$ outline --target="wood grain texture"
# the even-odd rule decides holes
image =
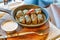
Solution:
[[[48,33],[47,33],[48,31],[44,33],[46,33],[46,34],[40,35],[33,33],[31,34],[27,34],[22,36],[10,38],[7,38],[7,40],[45,40],[48,35]],[[26,28],[26,27],[22,29],[19,33],[22,32],[37,32],[41,30],[42,30],[46,31],[44,30],[49,29],[49,24],[47,23],[41,26],[42,27],[34,28]]]

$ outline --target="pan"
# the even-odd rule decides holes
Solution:
[[[47,23],[45,22],[48,22],[49,18],[49,16],[47,10],[44,8],[42,8],[36,5],[23,5],[18,7],[17,7],[13,10],[9,10],[1,8],[0,7],[0,11],[6,12],[12,16],[15,22],[16,22],[20,25],[24,27],[36,27],[40,26]],[[40,23],[41,24],[31,25],[23,24],[17,21],[15,17],[16,17],[16,15],[19,10],[30,9],[32,8],[36,9],[37,8],[41,8],[41,9],[46,17],[46,21],[45,19],[44,22]]]

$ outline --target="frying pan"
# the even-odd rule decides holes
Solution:
[[[9,10],[1,8],[0,7],[0,11],[6,12],[12,16],[13,16],[13,18],[15,21],[16,22],[20,25],[24,27],[37,27],[42,25],[46,23],[47,21],[48,23],[49,17],[48,12],[44,9],[46,8],[41,8],[42,10],[46,17],[46,20],[42,23],[34,25],[33,24],[31,25],[23,24],[17,21],[15,17],[16,17],[17,11],[21,10],[34,8],[35,9],[36,8],[40,8],[39,6],[35,5],[24,5],[17,7],[13,10]]]

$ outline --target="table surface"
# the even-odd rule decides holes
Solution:
[[[47,40],[51,39],[57,36],[60,35],[60,30],[58,28],[56,28],[56,26],[53,25],[51,22],[49,22],[50,23],[50,31]],[[10,15],[4,13],[2,13],[4,15],[1,17],[1,19],[4,19],[7,20],[7,19],[11,19]],[[11,10],[11,9],[14,9],[16,7],[16,5],[12,6],[10,4],[9,9]],[[23,5],[24,3],[20,4],[18,3],[18,5],[17,6],[20,6]],[[0,24],[5,20],[2,20],[0,22]],[[7,5],[4,6],[3,8],[5,8]],[[0,6],[4,4],[2,3]],[[8,15],[9,17],[7,17]],[[8,18],[6,19],[6,18]],[[1,14],[1,13],[0,13]]]

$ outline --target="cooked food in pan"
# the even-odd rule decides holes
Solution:
[[[37,15],[38,14],[42,13],[42,12],[40,8],[36,8],[35,10]]]
[[[34,12],[32,15],[31,13],[31,18],[32,24],[37,24],[37,16]]]
[[[46,18],[44,14],[40,8],[32,9],[34,8],[30,9],[19,10],[16,15],[16,19],[21,23],[30,25],[28,24],[39,24],[43,22],[44,22],[44,21]]]
[[[25,15],[26,24],[31,24],[31,19],[29,15]]]
[[[37,14],[38,19],[38,23],[41,23],[44,19],[42,14]]]
[[[26,8],[25,10],[23,10],[24,15],[26,15],[28,11]]]
[[[23,16],[23,12],[20,10],[19,10],[16,15],[17,18],[20,18],[20,16]]]
[[[24,16],[20,16],[19,21],[21,23],[25,24],[25,17]]]

